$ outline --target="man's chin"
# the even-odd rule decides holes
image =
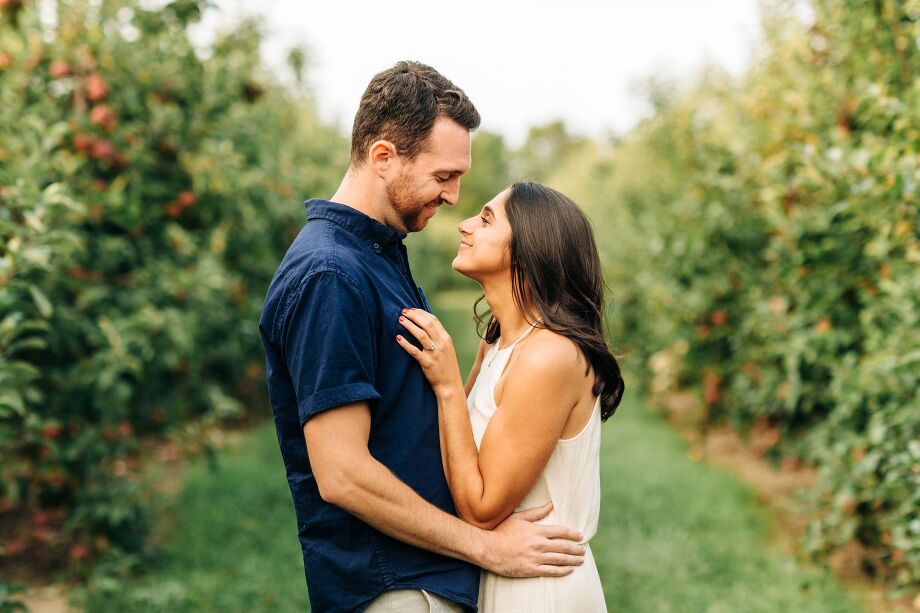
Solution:
[[[411,224],[407,224],[408,230],[410,232],[418,232],[422,230],[427,226],[428,220],[426,219],[414,219]]]

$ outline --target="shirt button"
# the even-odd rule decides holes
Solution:
[[[379,244],[374,242],[373,247],[375,250],[379,250],[380,248]]]

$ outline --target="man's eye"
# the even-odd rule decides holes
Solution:
[[[436,179],[440,182],[445,182],[449,180],[449,177],[436,177]]]

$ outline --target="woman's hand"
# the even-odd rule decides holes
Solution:
[[[404,310],[398,322],[417,339],[425,350],[420,350],[401,335],[397,335],[396,339],[400,346],[418,361],[436,394],[442,391],[455,386],[462,390],[463,386],[455,350],[450,336],[436,317],[424,310],[410,308]]]

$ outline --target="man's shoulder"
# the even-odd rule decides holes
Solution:
[[[263,308],[262,325],[269,321],[274,322],[275,336],[279,336],[299,303],[309,311],[327,308],[329,300],[334,298],[339,309],[343,307],[342,300],[352,300],[354,307],[360,311],[370,312],[374,302],[371,298],[372,285],[352,255],[333,246],[326,246],[321,248],[312,248],[294,258],[286,258],[277,272],[269,288]]]
[[[306,227],[297,237],[285,256],[276,275],[276,280],[284,284],[297,286],[318,275],[330,275],[340,277],[361,288],[369,282],[360,253],[350,245],[324,232],[308,232]]]

